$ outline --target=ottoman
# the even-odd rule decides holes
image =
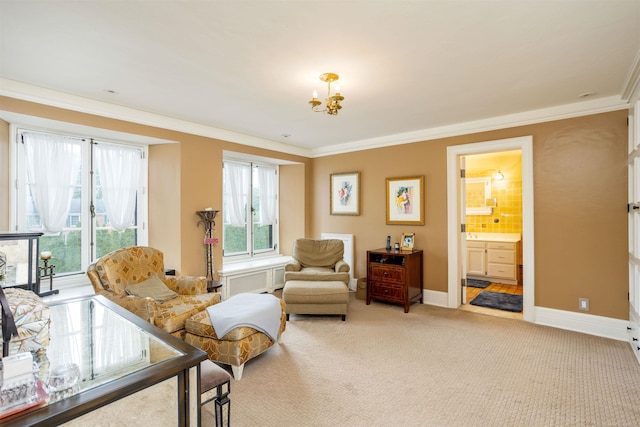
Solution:
[[[342,315],[342,320],[345,321],[347,312],[349,297],[349,290],[346,284],[341,281],[314,281],[290,280],[285,283],[282,295],[286,305],[285,311],[288,319],[290,314],[333,314]]]
[[[253,328],[246,326],[237,327],[228,332],[222,337],[217,336],[208,312],[204,310],[194,315],[185,322],[186,335],[183,341],[206,352],[210,361],[231,365],[234,379],[240,380],[242,376],[244,365],[247,361],[259,355],[275,344],[269,336]],[[280,327],[278,333],[278,340],[286,327],[285,302],[279,299],[281,308]]]

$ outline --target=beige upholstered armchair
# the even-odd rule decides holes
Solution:
[[[220,293],[207,293],[206,277],[177,276],[165,276],[162,251],[148,247],[135,246],[117,250],[103,256],[87,269],[87,274],[94,288],[96,294],[103,296],[176,337],[184,338],[186,320],[195,314],[220,301]]]
[[[350,278],[349,274],[350,266],[343,260],[344,244],[342,240],[334,239],[322,240],[298,239],[294,244],[292,255],[294,261],[285,265],[283,299],[286,304],[285,311],[288,320],[290,314],[334,314],[341,315],[344,322],[348,310],[349,292],[348,286]]]
[[[296,240],[294,244],[292,253],[293,261],[285,265],[284,281],[298,280],[305,281],[341,281],[348,285],[350,278],[349,274],[350,266],[343,260],[344,250],[344,244],[342,240],[335,239],[321,240],[315,240],[302,238]]]

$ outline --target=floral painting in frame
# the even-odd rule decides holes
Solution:
[[[411,177],[386,178],[386,201],[387,207],[386,224],[393,224],[416,225],[424,225],[424,176],[415,176]]]
[[[360,199],[359,193],[360,187],[359,182],[360,172],[348,172],[346,173],[335,173],[330,175],[330,215],[360,215],[359,203]]]

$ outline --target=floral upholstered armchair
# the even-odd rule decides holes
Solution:
[[[88,267],[87,272],[96,294],[101,295],[176,337],[185,338],[185,321],[195,314],[220,301],[220,293],[207,293],[206,277],[178,276],[165,276],[162,251],[148,247],[134,246],[117,250],[105,255]]]

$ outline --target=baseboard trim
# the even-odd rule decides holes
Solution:
[[[628,341],[629,339],[627,328],[630,323],[625,320],[610,318],[606,317],[560,310],[542,307],[534,307],[535,312],[534,323],[588,334],[612,339],[622,341]]]
[[[629,325],[629,321],[588,314],[572,312],[542,307],[534,307],[534,321],[533,323],[587,334],[622,341],[629,341],[629,334],[627,328]],[[448,308],[448,293],[444,292],[429,290],[423,290],[423,299],[425,304]]]
[[[424,304],[426,304],[448,308],[448,293],[444,292],[429,290],[423,290],[423,300]]]

